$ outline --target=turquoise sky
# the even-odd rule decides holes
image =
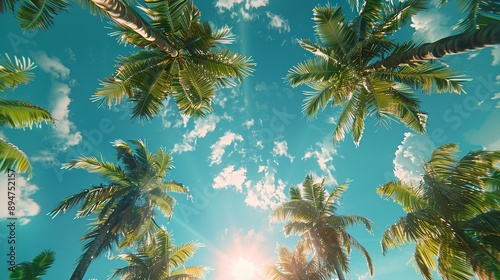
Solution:
[[[68,279],[82,251],[81,237],[91,221],[84,219],[74,219],[75,210],[52,219],[46,215],[65,197],[102,182],[98,176],[79,170],[60,170],[61,164],[82,155],[101,155],[108,161],[115,161],[111,142],[117,139],[144,139],[152,151],[161,146],[172,152],[175,169],[167,176],[190,187],[193,201],[179,195],[172,221],[160,220],[173,234],[177,244],[195,240],[205,244],[188,264],[210,266],[212,270],[206,279],[262,279],[257,276],[242,278],[231,275],[237,266],[272,264],[277,259],[276,244],[294,246],[297,237],[284,238],[281,224],[270,224],[267,218],[273,206],[286,199],[289,187],[299,184],[309,171],[327,179],[329,190],[348,179],[349,187],[341,202],[340,213],[362,215],[372,220],[377,225],[372,236],[361,227],[353,227],[348,231],[365,246],[374,260],[374,280],[422,279],[408,262],[411,258],[413,246],[391,251],[383,257],[379,243],[383,231],[403,213],[399,206],[378,196],[374,190],[390,179],[419,180],[420,164],[436,147],[449,142],[459,143],[463,154],[474,149],[500,150],[500,102],[500,46],[490,47],[477,52],[446,57],[443,61],[473,80],[465,85],[466,95],[438,94],[427,96],[421,93],[422,107],[429,115],[427,135],[416,135],[394,121],[389,130],[369,118],[360,146],[356,147],[349,138],[334,148],[331,136],[339,113],[338,108],[328,108],[309,120],[301,114],[304,87],[292,88],[283,81],[289,68],[311,56],[296,43],[298,38],[313,38],[312,8],[326,1],[276,0],[212,0],[194,2],[202,12],[202,19],[220,27],[229,25],[238,40],[230,47],[252,58],[257,65],[254,73],[236,88],[218,91],[215,99],[214,112],[202,119],[185,118],[179,115],[173,102],[169,101],[161,114],[149,122],[131,121],[128,102],[112,108],[100,107],[89,100],[101,80],[112,75],[116,56],[130,54],[135,48],[118,45],[116,39],[109,36],[109,24],[76,5],[55,18],[55,25],[47,31],[23,32],[12,14],[0,14],[0,53],[29,57],[38,65],[33,82],[2,94],[5,98],[25,100],[49,109],[57,121],[55,126],[50,125],[24,130],[1,129],[0,136],[14,143],[30,157],[35,169],[34,177],[29,181],[18,175],[17,258],[19,262],[29,260],[46,248],[56,251],[56,261],[44,279]],[[453,33],[453,27],[462,17],[452,2],[439,9],[430,9],[415,16],[411,25],[401,31],[397,40],[434,41]],[[105,280],[112,270],[126,264],[103,256],[92,263],[84,278]],[[346,277],[354,280],[369,279],[365,262],[357,251],[351,254],[351,271]],[[1,269],[0,279],[6,279],[7,228],[3,225],[0,234]],[[7,176],[0,178],[0,218],[5,226],[6,208]]]

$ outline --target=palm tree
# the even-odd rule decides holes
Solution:
[[[141,8],[152,23],[145,22],[135,11],[118,0],[93,0],[95,4],[107,13],[115,23],[116,34],[121,42],[138,46],[141,50],[127,57],[119,57],[116,71],[111,78],[102,81],[102,87],[97,90],[94,101],[100,100],[100,104],[106,103],[110,106],[121,102],[124,95],[135,103],[131,119],[137,118],[150,119],[158,113],[167,98],[172,97],[178,106],[181,113],[196,117],[205,115],[212,110],[211,102],[217,89],[235,86],[234,77],[240,82],[253,71],[251,59],[227,49],[222,48],[221,45],[233,43],[234,39],[227,27],[215,30],[206,22],[200,22],[201,14],[191,0],[169,0],[165,1],[153,0],[145,1],[146,6]]]
[[[46,274],[47,270],[51,267],[55,260],[55,252],[50,250],[45,250],[38,254],[35,258],[29,262],[24,262],[16,265],[15,270],[9,274],[9,280],[37,280],[42,279],[39,277]]]
[[[0,126],[6,126],[14,128],[22,128],[31,127],[37,124],[50,122],[54,123],[54,120],[48,111],[45,109],[27,102],[14,100],[7,100],[0,97]],[[18,84],[29,82],[33,76],[31,72],[35,67],[34,63],[29,59],[14,57],[13,61],[7,54],[5,59],[0,59],[0,91],[4,91],[8,88],[16,88]],[[21,173],[27,172],[29,178],[33,175],[32,167],[26,155],[16,146],[0,137],[0,171],[6,173],[10,168]]]
[[[315,256],[309,259],[307,247],[299,243],[293,251],[285,246],[278,246],[279,262],[274,265],[269,265],[264,268],[264,275],[266,279],[273,280],[298,280],[302,279],[317,280],[330,280],[330,272],[324,267],[322,262]]]
[[[162,227],[151,240],[147,240],[139,244],[136,253],[130,254],[122,254],[117,257],[128,262],[128,266],[118,269],[117,268],[110,278],[119,278],[123,280],[193,280],[202,279],[208,271],[207,267],[201,266],[184,266],[185,262],[192,257],[197,250],[204,245],[194,242],[190,242],[179,245],[174,245],[174,241],[171,235]]]
[[[392,119],[396,119],[418,133],[425,133],[427,116],[420,108],[419,101],[414,92],[416,90],[422,90],[427,93],[438,92],[462,92],[462,83],[467,80],[437,61],[417,61],[411,64],[388,68],[375,66],[392,54],[407,52],[415,47],[412,42],[397,45],[390,37],[406,23],[418,12],[425,9],[426,0],[411,0],[396,4],[391,1],[369,0],[364,3],[357,17],[347,22],[340,6],[317,6],[314,10],[315,31],[320,43],[314,43],[309,40],[301,40],[300,45],[317,57],[307,60],[289,70],[288,80],[293,87],[304,83],[313,90],[307,91],[302,111],[310,117],[316,116],[320,107],[324,109],[330,101],[333,107],[343,105],[334,134],[334,143],[343,140],[348,132],[352,132],[354,143],[358,145],[364,130],[367,116],[375,115],[383,125]]]
[[[352,236],[346,230],[347,227],[363,223],[370,234],[373,223],[369,220],[363,217],[355,215],[336,215],[338,201],[347,188],[347,184],[339,185],[328,194],[325,185],[325,179],[315,184],[315,178],[311,175],[307,175],[304,180],[301,187],[291,187],[289,191],[290,200],[278,205],[272,212],[270,216],[271,222],[285,222],[284,230],[286,237],[292,234],[301,235],[300,243],[313,249],[321,261],[325,262],[325,267],[331,272],[335,272],[340,280],[344,280],[344,272],[349,272],[349,256],[352,247],[358,250],[363,254],[367,262],[370,274],[373,274],[373,267],[371,258],[365,248]]]
[[[384,232],[381,243],[384,254],[390,249],[399,247],[404,244],[415,243],[414,259],[421,274],[427,279],[432,279],[432,270],[437,269],[444,279],[470,279],[475,271],[480,279],[500,278],[500,188],[489,188],[490,182],[498,180],[500,151],[473,151],[457,161],[458,146],[454,144],[446,144],[436,149],[428,162],[423,163],[424,174],[419,184],[408,183],[400,180],[387,182],[376,190],[379,194],[400,204],[407,215],[402,217]]]
[[[171,217],[176,200],[167,193],[171,192],[188,194],[189,190],[181,184],[175,181],[165,181],[164,177],[172,167],[172,158],[162,147],[153,154],[148,150],[145,143],[140,140],[129,142],[135,146],[135,150],[123,140],[116,140],[113,145],[117,153],[117,160],[122,163],[124,167],[92,157],[84,156],[63,165],[65,169],[81,168],[93,173],[97,173],[108,181],[107,185],[98,185],[64,199],[49,215],[55,216],[81,204],[76,216],[79,218],[88,216],[93,213],[98,214],[95,222],[88,233],[81,238],[87,242],[84,246],[85,253],[81,257],[71,277],[71,280],[82,279],[91,261],[102,253],[111,249],[115,243],[120,247],[130,246],[136,242],[148,238],[158,230],[155,220],[156,208],[166,217]]]

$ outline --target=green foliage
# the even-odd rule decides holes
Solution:
[[[396,32],[418,12],[424,10],[426,1],[422,0],[413,0],[398,4],[391,1],[370,0],[364,2],[357,16],[347,22],[340,6],[325,5],[315,7],[313,13],[314,27],[319,43],[314,43],[310,40],[299,40],[300,46],[317,57],[300,63],[289,70],[287,78],[291,86],[305,85],[312,89],[304,92],[306,96],[304,100],[303,113],[309,117],[316,116],[320,108],[324,110],[331,101],[331,106],[342,106],[333,137],[335,143],[344,140],[347,134],[352,133],[354,144],[359,145],[365,126],[365,120],[371,116],[375,116],[380,124],[387,126],[393,120],[401,122],[411,129],[419,133],[425,133],[427,116],[420,108],[419,101],[413,91],[421,90],[427,93],[440,92],[462,93],[462,83],[468,80],[437,61],[412,63],[391,68],[375,67],[379,61],[392,54],[401,54],[415,47],[412,42],[398,45],[389,36]],[[352,7],[357,6],[357,1],[351,1]]]
[[[50,28],[53,24],[53,20],[54,16],[61,12],[66,10],[69,5],[65,0],[31,0],[29,1],[22,1],[21,5],[17,12],[17,17],[19,20],[20,27],[27,30],[32,30],[40,28],[45,29]]]
[[[32,126],[44,122],[49,122],[54,123],[54,120],[47,110],[38,106],[26,102],[14,100],[7,100],[0,97],[0,126],[7,126],[13,128],[32,128]],[[35,67],[34,63],[29,59],[14,57],[14,62],[7,54],[5,59],[0,59],[0,91],[4,91],[8,88],[14,88],[21,83],[26,83],[32,79],[33,75],[31,72]],[[19,149],[15,145],[8,142],[4,139],[0,138],[0,172],[6,172],[9,168],[21,173],[27,172],[29,179],[32,175],[32,167],[26,155]]]
[[[27,59],[23,57],[20,59],[14,56],[14,61],[6,54],[6,58],[0,58],[0,91],[4,91],[8,88],[15,88],[18,84],[23,83],[28,83],[33,77],[32,70],[36,67],[32,61],[28,57]]]
[[[89,262],[97,256],[112,249],[114,244],[120,247],[128,247],[148,239],[159,230],[155,220],[157,210],[168,218],[172,215],[176,200],[168,194],[172,192],[178,193],[189,194],[188,188],[174,181],[165,181],[164,178],[172,167],[172,158],[162,147],[155,153],[150,152],[144,142],[140,140],[130,142],[133,146],[122,140],[116,140],[113,145],[117,153],[117,161],[122,163],[122,166],[93,157],[82,156],[62,166],[67,169],[79,168],[98,174],[107,181],[106,185],[101,184],[64,199],[59,205],[47,214],[54,217],[78,206],[77,218],[86,217],[92,214],[98,214],[88,233],[83,236],[82,240],[86,241],[83,254],[75,271],[74,275],[78,274],[82,276],[87,269],[83,263]]]
[[[136,253],[120,254],[116,257],[126,261],[129,265],[122,268],[117,269],[109,278],[118,278],[126,280],[139,279],[190,279],[194,280],[203,278],[208,271],[208,268],[203,266],[185,266],[186,261],[192,257],[199,248],[204,245],[196,242],[189,242],[179,245],[174,245],[172,236],[162,227],[151,239],[145,240],[138,245]]]
[[[38,280],[43,278],[39,277],[46,274],[47,270],[51,267],[55,260],[55,252],[49,250],[45,250],[38,254],[35,258],[29,262],[25,262],[17,264],[14,271],[9,274],[9,280]]]
[[[338,186],[329,193],[326,189],[324,179],[318,182],[312,175],[307,175],[300,187],[291,187],[289,192],[290,200],[282,203],[274,208],[270,216],[270,222],[276,222],[285,223],[284,230],[285,236],[294,235],[301,235],[299,246],[305,246],[314,250],[314,254],[330,273],[335,273],[340,277],[349,270],[349,255],[352,248],[360,251],[367,261],[369,272],[373,275],[373,266],[371,258],[365,248],[353,237],[346,230],[345,228],[363,223],[367,231],[372,232],[372,222],[364,217],[353,215],[336,215],[338,202],[347,188],[347,184],[342,184]]]
[[[146,1],[141,10],[147,16],[149,23],[144,20],[139,14],[130,10],[130,18],[126,20],[148,25],[152,32],[153,36],[166,42],[174,48],[174,52],[167,52],[152,40],[144,38],[138,31],[115,22],[114,26],[115,32],[111,34],[117,37],[120,43],[132,44],[144,49],[128,57],[119,57],[117,70],[112,77],[102,81],[102,86],[93,97],[93,101],[99,101],[100,106],[105,103],[109,106],[120,103],[126,97],[135,104],[130,118],[151,119],[164,107],[166,98],[173,98],[178,107],[180,113],[196,117],[204,116],[212,111],[212,100],[218,88],[235,86],[235,81],[240,82],[253,71],[251,59],[221,47],[233,42],[234,38],[228,27],[214,30],[208,23],[200,21],[202,15],[192,1],[182,0],[171,0],[169,1]]]
[[[414,259],[420,273],[427,279],[432,279],[432,271],[437,269],[444,279],[468,279],[476,273],[480,275],[498,275],[500,271],[498,237],[500,233],[500,193],[488,189],[489,184],[499,171],[500,151],[473,151],[458,160],[458,146],[454,144],[446,144],[436,149],[429,160],[423,164],[424,173],[418,186],[399,181],[390,181],[376,190],[379,194],[400,204],[407,215],[402,217],[385,231],[381,243],[384,254],[387,250],[411,243],[416,243]]]

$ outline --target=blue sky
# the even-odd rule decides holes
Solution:
[[[60,170],[61,164],[81,155],[102,155],[107,161],[115,160],[111,142],[117,139],[144,139],[152,151],[162,146],[172,152],[175,169],[167,176],[191,187],[193,201],[179,196],[172,221],[160,220],[174,235],[176,244],[196,240],[205,244],[188,264],[210,266],[212,270],[206,279],[261,279],[257,277],[237,278],[231,275],[235,267],[272,263],[277,259],[276,244],[294,245],[297,238],[284,238],[281,224],[270,224],[267,218],[272,207],[286,199],[289,187],[300,184],[308,171],[325,178],[330,187],[348,180],[349,187],[341,202],[340,213],[366,216],[377,225],[372,236],[359,226],[349,230],[367,249],[374,260],[375,274],[372,279],[422,279],[407,262],[411,258],[412,246],[392,251],[383,257],[379,243],[383,231],[403,213],[399,206],[378,196],[374,190],[389,179],[418,180],[421,160],[426,159],[433,149],[445,143],[457,142],[464,153],[474,149],[500,150],[500,134],[497,123],[500,118],[500,46],[490,47],[477,52],[446,57],[443,61],[474,80],[465,85],[466,95],[438,94],[427,96],[421,93],[422,107],[429,115],[427,135],[415,135],[399,123],[392,123],[390,129],[378,126],[373,119],[368,120],[360,146],[356,147],[349,139],[334,147],[332,143],[332,132],[340,110],[328,108],[309,120],[301,114],[304,87],[292,88],[283,81],[288,69],[311,56],[296,43],[298,38],[313,38],[312,8],[326,1],[274,0],[213,0],[195,2],[202,12],[202,19],[218,26],[229,25],[238,40],[230,47],[252,58],[257,65],[254,73],[236,88],[219,90],[214,101],[214,112],[202,119],[182,118],[171,99],[158,117],[148,122],[130,121],[129,104],[100,108],[89,100],[101,80],[113,74],[115,57],[133,52],[134,48],[117,44],[116,39],[109,36],[109,25],[76,5],[55,18],[55,25],[47,31],[23,32],[12,14],[0,15],[2,41],[0,51],[12,55],[30,57],[37,65],[34,81],[2,94],[8,98],[25,100],[49,109],[58,123],[25,130],[0,129],[0,135],[14,143],[30,157],[35,169],[35,176],[29,181],[18,175],[18,196],[17,261],[29,260],[45,248],[56,251],[56,261],[44,279],[68,279],[82,250],[81,238],[90,220],[74,219],[75,210],[52,219],[45,214],[64,198],[101,181],[99,177],[79,170]],[[452,3],[440,9],[430,9],[413,17],[411,25],[398,34],[397,40],[413,39],[428,43],[453,33],[453,27],[461,17]],[[113,269],[123,266],[123,262],[103,256],[93,261],[84,279],[106,279]],[[354,280],[369,279],[366,265],[359,253],[352,252],[351,271],[346,277]],[[0,250],[5,259],[7,230],[2,225]],[[1,205],[5,205],[6,179],[5,175],[0,179]],[[2,278],[6,277],[6,262],[1,260]],[[5,219],[7,212],[1,207],[0,218]]]

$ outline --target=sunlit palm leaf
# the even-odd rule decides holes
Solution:
[[[416,186],[411,185],[403,181],[399,180],[397,181],[390,181],[386,183],[377,189],[377,193],[382,196],[385,196],[387,200],[390,198],[402,206],[404,211],[408,212],[412,212],[420,210],[425,208],[426,202],[423,197],[422,191]]]
[[[38,28],[47,29],[53,25],[53,20],[54,16],[63,11],[67,10],[69,5],[65,0],[31,0],[29,1],[22,1],[22,3],[18,10],[17,15],[21,28],[28,30],[32,30]]]
[[[0,97],[0,126],[7,126],[15,128],[23,128],[27,127],[32,128],[33,125],[43,122],[47,123],[50,122],[54,123],[55,120],[52,117],[49,111],[45,109],[27,102],[20,101],[14,100],[7,100]]]
[[[392,5],[387,4],[383,6],[382,18],[380,23],[377,27],[375,32],[378,34],[391,34],[399,30],[403,26],[407,24],[416,13],[426,9],[427,4],[427,0],[406,0],[408,1],[401,2],[397,5]]]
[[[6,58],[0,58],[0,91],[4,91],[8,88],[15,88],[18,84],[22,83],[26,83],[30,81],[33,77],[32,70],[36,67],[34,63],[28,58],[27,59],[23,57],[21,58],[14,57],[14,61],[6,54]]]
[[[32,167],[26,155],[14,145],[6,141],[2,138],[0,138],[0,171],[4,173],[11,169],[19,173],[27,173],[29,178],[31,178],[33,172]]]

